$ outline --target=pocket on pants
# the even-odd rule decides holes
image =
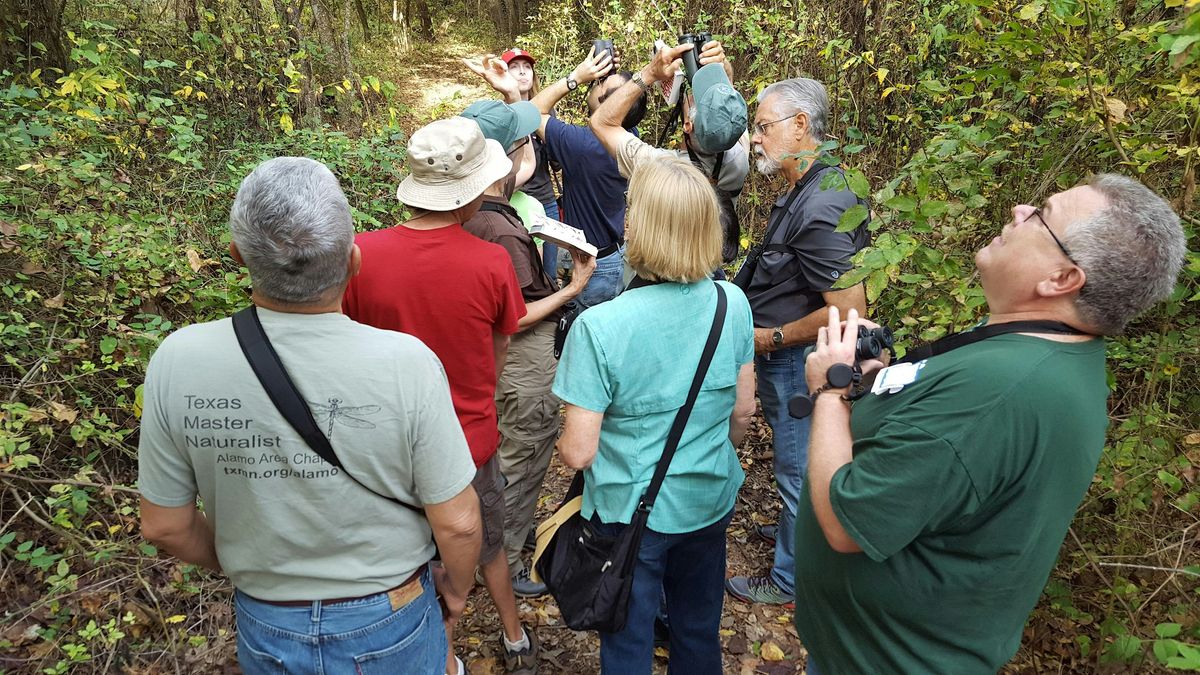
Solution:
[[[430,612],[428,608],[423,614],[421,621],[410,634],[399,642],[383,649],[367,652],[353,657],[358,675],[393,675],[397,673],[443,672],[446,653],[435,654],[433,648],[437,643],[436,635],[430,635]],[[439,631],[443,630],[440,622],[434,627]]]
[[[239,638],[237,646],[237,655],[238,661],[244,675],[285,675],[287,671],[282,660],[268,653],[250,647],[244,639]]]

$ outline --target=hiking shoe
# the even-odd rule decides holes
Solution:
[[[509,650],[502,630],[500,636],[505,672],[516,675],[536,675],[538,667],[537,662],[539,647],[535,633],[526,627],[522,627],[529,641],[529,646],[524,649],[517,651]]]
[[[543,596],[548,592],[547,586],[545,584],[533,581],[530,576],[530,570],[526,567],[512,577],[512,586],[515,597],[528,598]]]
[[[531,527],[523,545],[523,551],[535,551],[537,542],[536,529]]]
[[[794,608],[794,596],[783,592],[768,576],[753,577],[736,576],[728,579],[725,584],[727,591],[736,598],[742,601],[763,604],[779,605],[790,609]]]
[[[762,525],[757,527],[755,531],[758,536],[772,545],[776,544],[778,528],[778,525]]]

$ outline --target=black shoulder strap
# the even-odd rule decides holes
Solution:
[[[379,493],[360,482],[346,470],[334,451],[328,439],[318,426],[308,405],[298,391],[266,335],[257,314],[257,307],[253,305],[234,314],[232,322],[240,346],[254,373],[273,403],[288,423],[319,456],[363,488],[381,497],[418,513],[423,513],[422,509],[397,499]]]
[[[648,512],[652,509],[658,493],[681,438],[691,412],[718,345],[725,319],[727,303],[725,291],[720,284],[714,282],[717,298],[715,314],[711,328],[685,403],[678,411],[668,435],[664,452],[658,463],[652,479],[641,499],[638,509]]]
[[[942,338],[932,343],[917,347],[907,352],[897,363],[914,363],[935,356],[999,335],[1018,332],[1029,333],[1075,335],[1091,335],[1085,331],[1080,330],[1062,322],[1043,320],[1031,320],[985,325],[971,330],[953,334]]]

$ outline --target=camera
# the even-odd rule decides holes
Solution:
[[[693,50],[683,53],[682,58],[686,74],[690,83],[699,67],[699,61],[704,45],[712,39],[711,33],[705,32],[700,32],[698,33],[685,33],[679,36],[679,40],[678,45],[689,44],[693,45]]]

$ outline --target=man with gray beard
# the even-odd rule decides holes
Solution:
[[[865,316],[866,300],[862,283],[842,290],[833,287],[851,267],[851,257],[870,241],[866,220],[852,232],[835,232],[845,210],[861,202],[849,188],[842,170],[823,161],[818,150],[826,135],[828,100],[824,85],[812,79],[797,78],[774,83],[763,90],[751,129],[751,142],[758,170],[767,176],[782,175],[791,189],[775,203],[762,244],[752,250],[734,282],[746,292],[754,315],[758,394],[764,416],[773,431],[774,473],[783,504],[777,526],[759,527],[759,534],[776,544],[772,570],[760,577],[735,576],[726,582],[728,592],[744,601],[790,606],[794,605],[795,516],[807,465],[809,420],[794,418],[788,415],[787,404],[792,397],[807,393],[803,354],[815,341],[819,328],[827,323],[830,307],[837,307],[845,317],[851,308]]]

